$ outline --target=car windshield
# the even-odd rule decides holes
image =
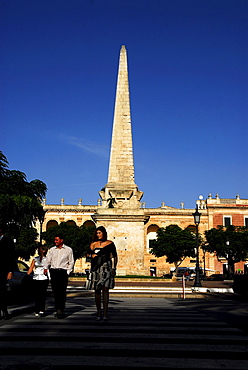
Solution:
[[[17,267],[19,272],[27,272],[29,268],[28,267],[26,264],[20,261],[17,262]]]

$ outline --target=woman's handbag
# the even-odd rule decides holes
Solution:
[[[90,271],[89,274],[89,275],[86,281],[85,286],[86,290],[93,290],[95,289],[95,285],[98,279],[97,280],[98,276],[98,273],[94,271]]]

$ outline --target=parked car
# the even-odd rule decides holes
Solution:
[[[29,270],[29,266],[24,262],[20,260],[16,260],[16,263],[14,273],[12,278],[8,283],[8,291],[11,293],[16,293],[25,294],[31,291],[32,277],[33,274],[29,275],[27,275],[27,271]]]
[[[187,267],[178,267],[177,281],[178,280],[182,280],[183,274],[185,279],[185,280],[189,281],[190,280],[194,280],[194,276],[192,272],[192,270],[191,270]]]
[[[206,278],[206,280],[211,281],[223,281],[224,279],[224,275],[222,274],[211,274],[210,276]]]
[[[180,271],[177,275],[177,280],[181,281],[183,278],[184,275],[185,281],[193,280],[193,276],[192,278],[191,275],[188,274],[188,275],[181,272]]]

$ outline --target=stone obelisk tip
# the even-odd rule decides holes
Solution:
[[[116,200],[115,207],[123,207],[134,208],[139,208],[140,206],[139,201],[143,193],[139,191],[135,183],[134,176],[133,146],[132,141],[132,134],[129,91],[128,74],[127,55],[125,46],[123,44],[120,53],[120,54],[115,103],[114,118],[112,135],[110,159],[109,163],[108,182],[105,186],[105,188],[100,191],[100,195],[103,201],[103,205],[106,206],[109,198],[111,197]]]

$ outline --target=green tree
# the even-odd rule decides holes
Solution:
[[[186,257],[195,257],[195,250],[196,242],[195,235],[190,231],[186,229],[185,230],[181,228],[177,225],[170,225],[165,228],[159,228],[157,232],[157,239],[152,241],[151,242],[151,253],[158,257],[166,256],[166,262],[170,263],[175,265],[176,273],[177,275],[178,266],[183,262]]]
[[[71,247],[73,250],[75,260],[81,258],[85,256],[89,246],[91,242],[95,227],[87,227],[83,226],[69,225],[63,221],[62,223],[56,226],[49,228],[46,232],[42,233],[42,237],[46,242],[46,243],[49,248],[54,245],[54,236],[58,233],[63,234],[65,244]]]
[[[38,244],[36,240],[38,235],[36,229],[32,227],[30,228],[21,228],[19,229],[19,233],[16,245],[17,256],[24,258],[25,260],[29,260],[30,256],[34,255],[35,251],[37,248]]]
[[[32,254],[37,246],[36,240],[37,236],[36,228],[34,228],[37,218],[43,209],[41,202],[46,193],[47,189],[46,184],[39,180],[34,180],[28,183],[25,173],[15,170],[9,170],[9,164],[5,155],[0,150],[0,223],[5,225],[8,235],[16,240],[16,252],[19,257],[28,258]]]
[[[228,265],[228,269],[227,278],[232,278],[234,274],[234,265],[238,262],[243,261],[247,258],[248,254],[248,229],[244,227],[236,227],[231,225],[226,228],[222,226],[205,231],[206,241],[205,246],[205,250],[212,253],[215,253],[218,259],[221,258],[226,258]]]

